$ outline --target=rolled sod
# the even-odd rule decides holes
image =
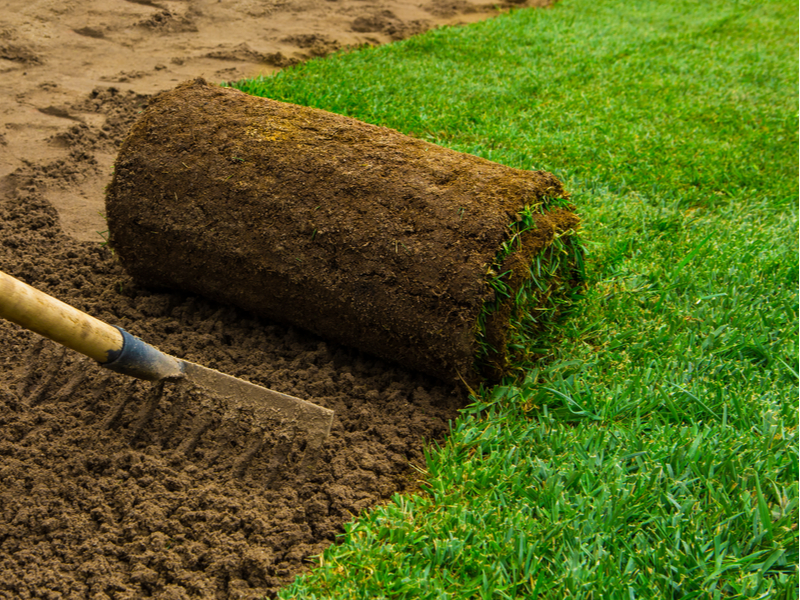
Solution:
[[[189,291],[227,303],[447,380],[470,382],[500,378],[524,349],[515,341],[523,329],[534,331],[558,313],[560,299],[574,286],[580,253],[572,237],[579,221],[560,182],[550,172],[517,170],[337,114],[251,96],[197,79],[155,97],[133,127],[118,156],[106,200],[111,244],[129,274],[141,285]]]

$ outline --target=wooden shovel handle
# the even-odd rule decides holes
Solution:
[[[123,335],[118,329],[62,302],[0,271],[0,316],[87,356],[102,364],[109,362],[111,355],[119,353],[123,346]]]

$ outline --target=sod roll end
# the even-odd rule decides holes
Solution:
[[[525,349],[517,342],[557,314],[562,293],[574,286],[580,251],[572,238],[579,221],[560,182],[550,172],[518,170],[434,145],[390,130],[319,110],[254,97],[195,79],[155,98],[136,122],[121,149],[106,200],[111,243],[130,275],[141,285],[190,291],[296,327],[450,381],[498,380]]]

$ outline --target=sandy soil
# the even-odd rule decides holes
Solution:
[[[335,409],[337,417],[314,473],[299,473],[300,441],[281,438],[258,444],[243,424],[213,418],[177,392],[105,373],[97,366],[7,322],[0,320],[0,598],[257,598],[271,595],[311,564],[308,559],[333,542],[345,522],[360,511],[414,486],[425,440],[441,438],[466,397],[456,388],[311,336],[189,294],[155,292],[136,287],[103,242],[104,192],[119,145],[150,95],[200,75],[215,82],[263,73],[349,45],[384,43],[439,25],[474,21],[494,15],[496,3],[482,5],[464,0],[303,0],[164,0],[7,0],[0,19],[0,269],[101,318],[124,327],[170,353]]]

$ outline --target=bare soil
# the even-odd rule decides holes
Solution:
[[[307,476],[294,468],[301,449],[291,440],[279,439],[252,454],[247,432],[235,423],[208,423],[202,410],[167,390],[104,372],[95,364],[4,321],[0,321],[0,598],[257,598],[271,595],[311,565],[310,558],[334,542],[344,523],[363,510],[415,486],[426,440],[442,438],[466,397],[458,388],[190,293],[157,293],[136,286],[104,243],[104,191],[121,141],[152,94],[201,75],[214,82],[263,73],[347,46],[390,42],[441,24],[475,21],[495,14],[495,5],[439,0],[421,4],[387,0],[235,0],[230,2],[126,0],[9,0],[0,18],[0,269],[105,320],[121,326],[170,353],[334,409],[337,416],[316,471]]]

